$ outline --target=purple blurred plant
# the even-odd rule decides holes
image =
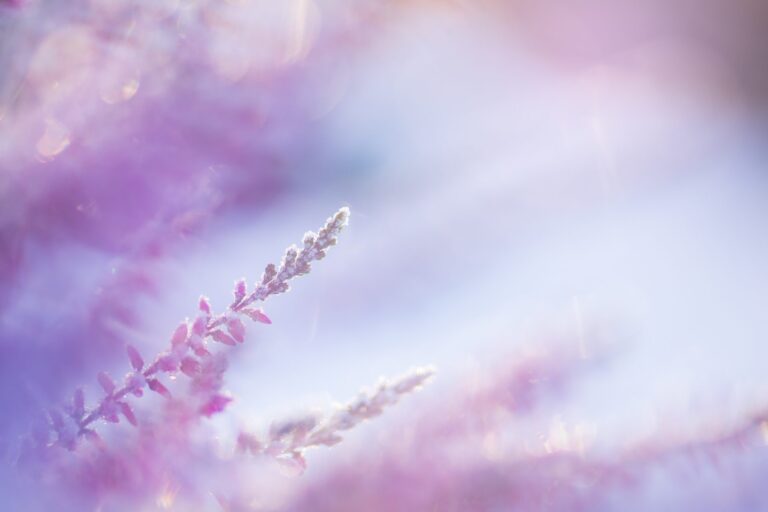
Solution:
[[[763,481],[748,478],[750,472],[768,472],[765,445],[768,441],[768,414],[763,409],[713,433],[681,435],[675,440],[667,427],[640,441],[628,441],[600,450],[586,432],[551,419],[558,406],[577,377],[602,358],[582,358],[578,350],[559,345],[545,352],[525,356],[513,364],[468,380],[460,388],[449,391],[450,402],[436,402],[407,424],[383,437],[380,451],[365,447],[366,471],[361,471],[353,454],[350,463],[341,463],[310,484],[279,511],[349,511],[388,512],[422,510],[465,512],[522,511],[543,510],[554,512],[679,509],[692,510],[764,510],[768,502],[763,495]],[[658,502],[659,478],[668,486],[660,495],[670,502]]]
[[[134,346],[127,346],[127,352],[132,368],[120,386],[105,372],[98,373],[97,378],[106,395],[93,407],[87,411],[83,389],[76,390],[71,401],[60,410],[55,408],[49,410],[50,430],[55,435],[52,443],[48,432],[40,429],[27,440],[21,458],[27,458],[32,452],[48,448],[52,445],[74,450],[82,437],[96,441],[100,438],[92,426],[98,419],[117,424],[122,416],[135,427],[139,423],[127,398],[131,395],[141,398],[146,388],[170,399],[170,392],[160,379],[161,374],[175,374],[180,372],[191,378],[191,388],[200,416],[210,416],[223,410],[232,399],[220,392],[227,361],[221,353],[212,353],[209,346],[212,341],[233,347],[245,341],[246,326],[244,320],[270,324],[270,320],[263,311],[254,305],[270,297],[288,291],[290,280],[309,273],[312,262],[324,258],[328,249],[336,244],[338,235],[347,224],[350,213],[347,208],[342,208],[324,224],[318,233],[309,232],[304,235],[302,248],[292,246],[287,249],[279,266],[272,264],[267,265],[261,279],[249,295],[244,278],[235,284],[233,301],[224,313],[214,314],[207,297],[200,297],[199,314],[193,321],[184,321],[176,328],[171,337],[169,349],[161,353],[148,366]]]

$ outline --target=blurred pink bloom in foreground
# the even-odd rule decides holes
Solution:
[[[546,412],[567,402],[568,388],[577,384],[578,378],[600,370],[608,362],[604,357],[586,358],[567,346],[558,344],[519,358],[517,362],[468,381],[466,387],[454,390],[449,401],[435,403],[421,412],[418,418],[385,436],[381,450],[363,450],[311,482],[283,511],[448,511],[457,512],[665,510],[745,511],[764,510],[768,505],[760,476],[768,472],[768,415],[763,411],[734,425],[721,425],[698,436],[672,437],[673,432],[661,430],[647,439],[602,448],[589,425],[568,424]]]

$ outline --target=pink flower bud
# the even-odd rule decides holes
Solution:
[[[182,344],[186,341],[188,333],[188,328],[186,322],[184,322],[177,327],[172,336],[171,341],[172,346],[177,346]]]
[[[181,371],[190,377],[193,377],[199,373],[201,369],[200,363],[192,357],[187,356],[182,360],[181,365]]]
[[[107,394],[110,395],[114,392],[115,388],[115,384],[111,377],[104,372],[100,372],[97,377],[99,383]]]
[[[211,316],[212,312],[210,304],[208,298],[204,296],[201,296],[199,300],[199,310],[205,314],[207,316]]]
[[[245,279],[240,279],[235,283],[235,287],[233,292],[235,304],[241,302],[244,298],[247,292],[247,287]]]
[[[144,361],[139,353],[136,348],[129,344],[126,348],[128,356],[130,360],[132,366],[137,372],[141,371],[144,365]]]
[[[231,337],[222,331],[216,330],[211,333],[212,338],[216,341],[224,344],[232,346],[236,345],[236,341]]]
[[[158,361],[158,365],[161,370],[167,372],[174,372],[178,370],[179,360],[171,354],[167,354],[160,357]]]
[[[195,334],[189,338],[189,344],[192,349],[197,356],[203,357],[211,354],[205,347],[203,339],[199,335]]]
[[[192,330],[194,334],[198,336],[202,336],[206,333],[207,327],[207,319],[203,317],[197,317],[193,324]]]
[[[239,318],[231,318],[227,323],[227,328],[230,335],[238,342],[243,343],[245,336],[245,326]]]
[[[272,322],[267,315],[265,315],[263,311],[259,309],[244,309],[243,313],[247,314],[252,320],[267,324],[271,324]]]
[[[165,397],[166,398],[170,399],[171,395],[169,391],[159,380],[155,379],[150,379],[147,381],[150,389]]]

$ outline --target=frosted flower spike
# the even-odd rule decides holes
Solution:
[[[183,322],[172,332],[169,349],[157,355],[148,365],[135,347],[127,346],[127,354],[132,370],[126,375],[122,384],[117,384],[106,372],[99,372],[97,379],[105,394],[96,405],[86,410],[83,389],[76,390],[70,402],[60,409],[55,408],[48,411],[48,431],[37,431],[26,439],[20,459],[24,459],[34,453],[56,445],[73,451],[81,438],[100,440],[93,424],[100,420],[117,424],[122,417],[135,427],[139,422],[128,400],[131,396],[140,398],[147,389],[170,399],[172,394],[162,381],[164,375],[184,374],[192,380],[191,390],[199,403],[198,411],[201,416],[210,416],[223,410],[232,399],[220,392],[227,361],[223,353],[214,351],[214,344],[234,346],[245,342],[247,321],[270,324],[270,318],[256,305],[271,296],[286,292],[292,279],[310,273],[312,262],[324,258],[328,250],[337,243],[337,237],[349,221],[350,211],[345,206],[330,217],[317,233],[309,232],[305,234],[301,249],[293,245],[287,249],[279,265],[268,264],[252,292],[248,294],[246,280],[240,280],[235,283],[232,302],[225,311],[217,315],[206,297],[201,297],[198,304],[199,315],[193,320]]]

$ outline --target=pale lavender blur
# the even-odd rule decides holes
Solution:
[[[470,374],[517,350],[536,345],[554,332],[588,352],[594,338],[620,350],[609,366],[591,373],[552,409],[538,415],[539,424],[589,425],[593,447],[604,450],[672,428],[687,433],[734,425],[768,403],[764,373],[768,262],[766,146],[768,7],[759,1],[482,1],[202,0],[85,1],[7,0],[0,4],[0,390],[0,447],[9,450],[36,410],[62,399],[77,385],[94,386],[98,370],[125,371],[124,344],[131,341],[147,354],[160,349],[178,320],[193,314],[198,294],[206,293],[223,309],[235,278],[257,279],[264,266],[340,206],[351,206],[352,224],[327,260],[266,307],[273,321],[240,355],[229,376],[233,422],[265,422],[275,416],[351,397],[360,386],[419,364],[437,365],[438,383],[378,425],[351,435],[350,442],[312,456],[306,482],[331,478],[343,461],[376,471],[363,446],[387,450],[382,431],[418,421],[420,407],[438,404]],[[724,485],[703,509],[701,494],[650,483],[635,509],[757,510],[766,505],[764,452],[727,477],[712,477],[707,462],[697,468]],[[25,503],[17,488],[0,484],[0,504]],[[608,495],[602,506],[623,511]]]

